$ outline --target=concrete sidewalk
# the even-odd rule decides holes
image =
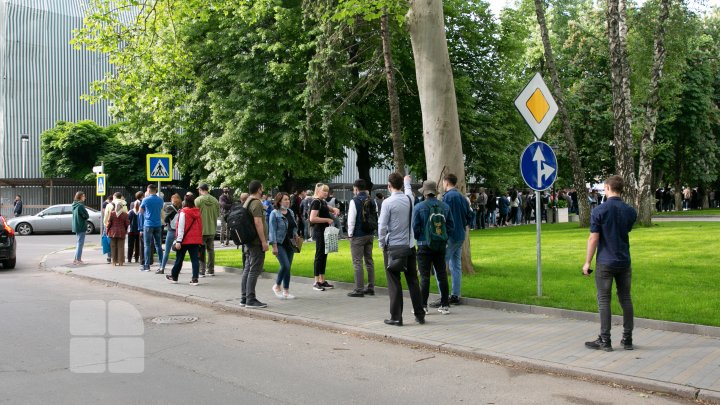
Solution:
[[[415,324],[408,297],[406,301],[403,327],[386,326],[382,320],[388,317],[389,302],[382,288],[375,297],[349,298],[342,287],[318,293],[311,288],[310,280],[296,277],[291,282],[291,292],[298,298],[294,300],[278,300],[271,291],[273,280],[261,277],[257,287],[258,298],[269,305],[264,309],[246,309],[239,306],[240,288],[240,275],[216,270],[216,277],[200,279],[200,286],[189,286],[190,264],[186,261],[178,284],[169,284],[163,275],[141,272],[135,263],[118,268],[107,264],[98,250],[87,249],[84,258],[89,264],[78,266],[72,265],[73,251],[67,250],[47,255],[40,264],[43,269],[77,277],[102,281],[111,284],[208,306],[219,309],[353,333],[374,338],[411,344],[526,368],[672,394],[685,398],[720,403],[720,338],[637,327],[633,337],[637,350],[626,351],[619,348],[621,327],[615,325],[613,331],[615,352],[604,352],[585,349],[583,342],[596,339],[599,323],[533,314],[506,311],[463,305],[451,307],[451,315],[441,315],[432,309],[424,325]],[[276,260],[269,253],[266,260]]]

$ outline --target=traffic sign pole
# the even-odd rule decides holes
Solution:
[[[537,296],[542,298],[542,277],[541,254],[541,223],[542,219],[541,206],[541,192],[536,190],[536,208],[535,212],[536,222],[536,232],[537,254]]]

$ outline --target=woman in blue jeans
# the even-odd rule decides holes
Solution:
[[[297,239],[297,224],[295,220],[294,214],[290,209],[290,199],[288,193],[278,193],[275,198],[274,203],[275,208],[271,213],[269,217],[269,244],[272,245],[272,252],[277,258],[280,265],[280,269],[277,275],[276,283],[272,288],[276,296],[281,299],[294,299],[295,297],[289,293],[289,287],[291,271],[291,267],[294,254],[293,240]]]
[[[164,207],[165,211],[165,224],[167,228],[164,253],[159,270],[155,273],[159,274],[163,274],[172,249],[171,249],[175,239],[176,235],[177,222],[179,218],[178,214],[182,207],[182,199],[178,193],[172,195],[171,200],[171,204]]]
[[[77,239],[75,256],[74,257],[73,264],[85,264],[82,260],[82,255],[87,227],[86,222],[89,216],[84,204],[86,197],[85,193],[81,191],[78,191],[75,196],[72,206],[72,230],[76,235]]]

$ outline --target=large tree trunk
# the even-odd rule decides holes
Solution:
[[[638,182],[638,194],[636,204],[638,208],[638,222],[645,226],[650,226],[652,221],[653,197],[652,181],[655,135],[657,125],[659,102],[659,84],[662,77],[666,51],[664,45],[665,26],[669,13],[669,0],[660,0],[660,11],[657,28],[655,33],[653,65],[649,87],[649,93],[645,110],[645,126],[641,140]]]
[[[386,78],[388,94],[391,126],[391,135],[393,147],[393,159],[396,171],[404,176],[405,174],[405,162],[402,137],[401,132],[399,103],[395,81],[388,20],[388,14],[384,13],[381,18],[381,32],[384,60]]]
[[[626,6],[625,0],[607,0],[608,9],[607,13],[608,35],[610,52],[614,123],[614,142],[617,174],[623,177],[625,184],[625,201],[633,206],[636,202],[637,185],[634,167],[634,151],[631,127],[632,123],[630,89],[630,69],[628,60],[627,47]]]
[[[443,5],[441,0],[413,0],[407,15],[407,21],[412,43],[423,125],[423,138],[428,180],[437,181],[440,185],[445,174],[452,173],[458,177],[457,187],[463,194],[466,190],[464,163],[460,132],[456,97],[445,32]],[[463,248],[462,261],[463,273],[470,273],[474,271],[471,260],[469,245],[469,231]]]
[[[357,154],[356,165],[358,170],[359,178],[365,180],[370,191],[372,190],[373,184],[371,180],[370,171],[371,167],[370,160],[370,155],[369,148],[365,142],[356,145],[355,149]]]
[[[544,50],[545,58],[555,92],[555,100],[557,104],[563,129],[563,133],[568,155],[572,168],[574,186],[578,195],[578,201],[580,205],[579,214],[579,221],[580,227],[589,227],[590,223],[590,209],[583,167],[578,153],[571,121],[564,102],[563,92],[556,67],[552,50],[545,18],[544,4],[543,0],[535,0],[535,6],[538,23],[540,27],[541,34]]]

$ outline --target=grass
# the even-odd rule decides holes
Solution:
[[[471,232],[471,250],[476,273],[463,276],[462,296],[592,312],[596,311],[594,279],[581,276],[588,230],[578,228],[576,224],[551,224],[542,226],[543,297],[536,297],[536,262],[535,225],[530,225]],[[633,297],[636,317],[720,326],[720,296],[717,289],[719,277],[717,273],[720,260],[720,251],[717,239],[720,234],[720,223],[675,222],[657,224],[651,227],[634,229],[630,237],[633,262]],[[348,241],[340,241],[340,252],[331,254],[328,259],[327,275],[330,280],[353,282],[353,274]],[[304,244],[302,253],[295,256],[292,272],[294,276],[313,277],[314,243]],[[219,265],[241,267],[240,250],[216,250],[216,260]],[[386,286],[380,248],[375,247],[374,254],[376,266],[376,285]],[[265,269],[276,273],[279,267],[276,259],[268,252]],[[622,313],[613,295],[613,314]]]
[[[681,217],[704,216],[720,216],[720,208],[712,208],[710,209],[694,210],[682,211],[658,212],[652,215],[654,216],[663,217]]]

